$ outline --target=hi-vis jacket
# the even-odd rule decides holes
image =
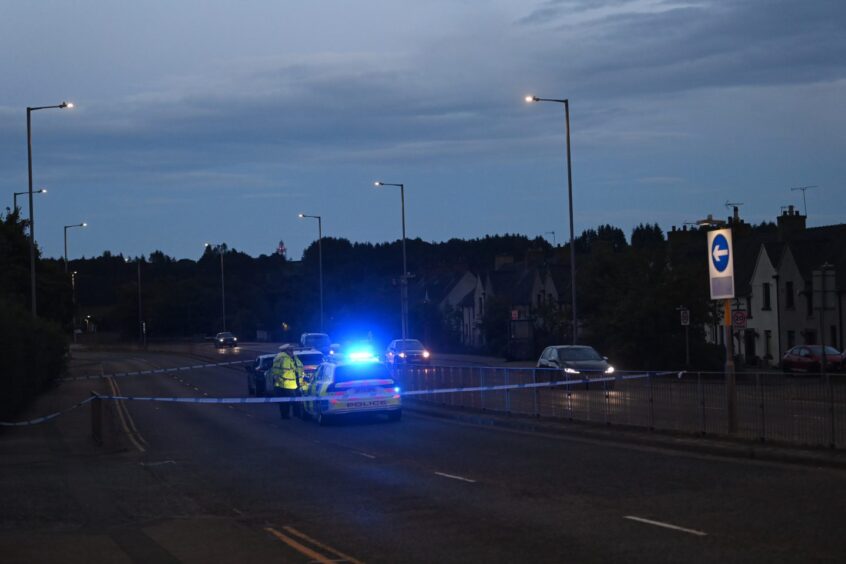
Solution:
[[[280,352],[274,359],[271,371],[275,387],[291,390],[297,390],[303,374],[303,366],[301,361],[297,358],[285,352]]]

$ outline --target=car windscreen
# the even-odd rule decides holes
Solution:
[[[604,359],[593,349],[589,347],[562,347],[557,349],[558,353],[559,359],[566,361],[600,361]]]
[[[310,347],[319,348],[323,347],[324,348],[330,346],[330,338],[326,335],[309,335],[304,338],[303,346]]]
[[[225,333],[220,333],[216,336],[219,338],[232,338],[233,336],[233,334],[228,332],[223,332]]]
[[[317,365],[323,362],[323,355],[315,353],[308,353],[306,354],[296,354],[297,358],[301,361],[303,365]]]
[[[339,383],[360,380],[366,380],[381,379],[392,380],[390,372],[384,365],[377,363],[362,363],[360,364],[352,364],[336,367],[334,374],[334,382]]]
[[[414,351],[419,350],[423,350],[424,348],[423,344],[418,340],[403,340],[397,341],[397,349],[400,350]]]

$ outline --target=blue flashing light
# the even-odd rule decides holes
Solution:
[[[348,359],[352,362],[377,362],[378,358],[374,355],[372,351],[364,350],[358,351],[351,351],[348,355]]]

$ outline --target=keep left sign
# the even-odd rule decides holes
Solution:
[[[734,298],[735,292],[733,270],[733,259],[732,234],[730,229],[721,229],[708,232],[707,242],[708,250],[708,259],[711,299],[729,299]]]

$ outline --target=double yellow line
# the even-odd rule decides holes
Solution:
[[[272,527],[266,527],[265,530],[292,548],[314,561],[323,564],[329,564],[341,562],[348,562],[354,564],[363,564],[362,562],[329,546],[314,539],[292,527],[288,526],[283,526],[284,533]],[[307,543],[323,551],[323,554],[303,543]],[[328,552],[331,556],[324,554]]]
[[[145,452],[148,445],[137,429],[132,418],[127,409],[123,401],[116,401],[115,403],[117,412],[122,426],[132,444],[141,452]],[[113,377],[109,376],[107,381],[114,396],[121,396],[119,387]]]

